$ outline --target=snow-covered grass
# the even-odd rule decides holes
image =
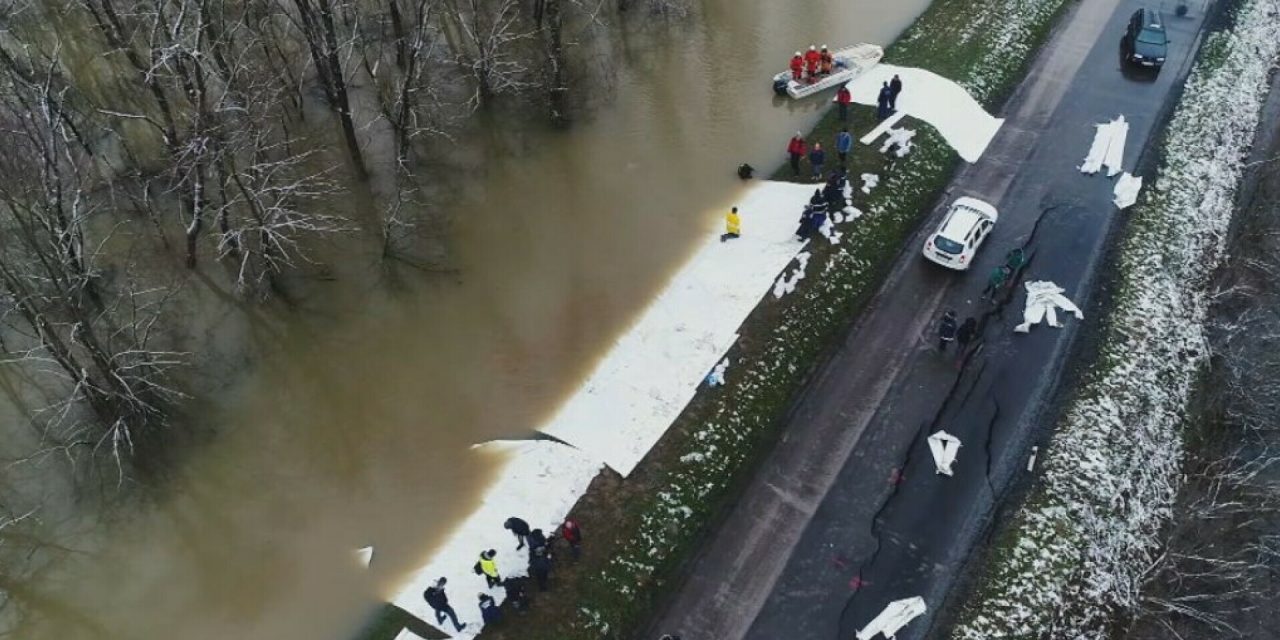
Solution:
[[[597,571],[593,571],[571,595],[577,603],[577,620],[524,638],[615,638],[648,612],[666,577],[683,561],[725,497],[773,435],[795,391],[824,350],[866,302],[922,216],[926,215],[957,164],[956,154],[931,127],[919,126],[910,155],[901,158],[880,156],[873,148],[859,147],[851,162],[851,175],[869,172],[881,177],[872,195],[857,194],[859,214],[843,224],[840,244],[816,243],[794,291],[777,301],[771,295],[741,329],[743,340],[731,355],[734,363],[725,385],[700,395],[671,432],[670,463],[656,480],[653,497],[628,508],[622,537],[610,542],[609,560]],[[1053,20],[1067,0],[937,0],[885,57],[894,64],[926,67],[956,80],[990,108],[1016,84],[1030,53],[1042,42]],[[843,124],[831,112],[809,137],[816,140],[830,140]],[[870,117],[860,112],[852,124],[869,129]],[[973,32],[966,45],[952,46],[958,33]]]
[[[1273,0],[1245,0],[1237,11],[1234,29],[1211,36],[1185,87],[1183,98],[1169,125],[1158,180],[1136,209],[1120,256],[1118,292],[1108,318],[1098,362],[1065,415],[1051,446],[1041,482],[994,553],[992,566],[976,598],[967,605],[953,636],[965,640],[1001,638],[1105,638],[1112,620],[1135,605],[1143,572],[1151,565],[1177,489],[1182,449],[1181,431],[1189,397],[1206,357],[1205,324],[1209,277],[1223,257],[1235,197],[1265,97],[1269,73],[1280,56],[1280,5]]]

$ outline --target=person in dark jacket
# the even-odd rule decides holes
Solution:
[[[522,612],[528,609],[529,601],[527,593],[524,586],[524,579],[518,578],[509,578],[504,581],[503,585],[507,602],[517,611]]]
[[[843,191],[839,186],[839,178],[837,174],[833,174],[824,188],[822,193],[826,206],[826,210],[829,214],[833,215],[837,212],[843,211],[846,205]]]
[[[825,223],[827,216],[827,201],[823,196],[821,190],[815,190],[814,194],[811,198],[809,205],[810,214],[809,221],[809,229],[810,233],[820,231]]]
[[[896,112],[896,101],[903,88],[903,84],[899,76],[896,73],[888,84],[889,90],[888,102],[890,111],[892,112]]]
[[[813,173],[813,179],[817,180],[821,179],[825,162],[825,153],[820,143],[815,142],[812,149],[809,154],[809,161],[811,165]]]
[[[580,527],[576,521],[570,518],[566,518],[562,524],[560,530],[561,535],[568,544],[570,548],[572,557],[576,560],[580,557],[581,546],[582,542],[582,533]]]
[[[943,316],[939,326],[939,336],[940,340],[939,347],[940,351],[945,352],[949,343],[955,341],[958,330],[955,312],[952,310],[947,310]]]
[[[801,215],[798,227],[794,235],[800,240],[807,240],[812,233],[813,229],[812,225],[813,213],[813,209],[811,205],[805,205]]]
[[[526,545],[526,540],[530,533],[530,527],[527,522],[514,516],[507,519],[504,523],[504,528],[512,532],[518,542],[517,550],[522,549]]]
[[[532,554],[529,563],[529,572],[536,582],[540,591],[546,591],[548,588],[549,577],[552,566],[552,561],[545,547]]]
[[[890,99],[891,90],[888,82],[884,82],[882,87],[878,95],[877,102],[877,119],[884,120],[891,114]]]
[[[445,592],[446,578],[442,577],[435,584],[425,590],[423,596],[428,605],[433,609],[438,625],[442,625],[446,617],[450,619],[456,630],[460,632],[466,627],[466,623],[460,623],[453,608],[449,604],[447,596]]]
[[[801,134],[798,130],[795,136],[789,141],[787,149],[789,155],[790,165],[793,170],[794,176],[798,178],[800,174],[800,163],[806,151],[806,142]]]
[[[481,613],[483,622],[488,625],[502,621],[502,614],[494,599],[486,593],[479,593],[479,606]]]
[[[531,556],[540,549],[544,549],[548,546],[548,541],[544,533],[541,529],[533,529],[528,536],[528,542]]]

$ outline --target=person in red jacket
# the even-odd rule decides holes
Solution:
[[[798,81],[802,80],[805,63],[804,59],[800,51],[797,51],[790,62],[790,69],[792,73],[792,79],[798,82]]]
[[[581,549],[582,539],[582,532],[577,522],[571,518],[566,518],[561,527],[561,534],[570,547],[572,556],[575,560],[579,558]]]
[[[822,75],[830,75],[832,71],[834,63],[833,55],[829,51],[827,45],[824,44],[821,49],[820,54],[820,71]]]
[[[795,177],[799,177],[800,173],[800,163],[806,151],[806,144],[804,139],[798,130],[795,135],[790,141],[787,148],[790,161],[790,165],[793,170]]]
[[[838,105],[838,110],[839,120],[843,122],[847,121],[849,105],[852,101],[851,93],[847,85],[842,85],[838,91],[836,97],[836,101]]]
[[[817,51],[816,47],[811,45],[806,53],[804,57],[809,80],[810,83],[816,81],[821,61],[821,54]]]

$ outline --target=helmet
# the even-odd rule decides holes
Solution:
[[[795,56],[800,56],[802,55],[800,51],[796,51],[795,54]]]
[[[809,48],[810,51],[812,51],[816,50],[815,46],[811,45]]]
[[[827,50],[828,48],[829,47],[825,44],[823,44],[821,48],[823,50]]]

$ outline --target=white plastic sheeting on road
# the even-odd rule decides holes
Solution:
[[[974,163],[979,159],[1003,123],[1003,119],[992,116],[958,84],[942,76],[923,69],[883,64],[879,64],[847,85],[855,102],[875,106],[882,84],[890,81],[895,74],[899,75],[903,83],[903,89],[897,100],[897,112],[894,117],[900,118],[903,113],[932,125],[966,162]],[[864,144],[871,143],[864,139]]]
[[[1096,130],[1094,139],[1088,154],[1080,167],[1080,172],[1092,175],[1107,166],[1107,177],[1113,177],[1122,171],[1121,167],[1129,126],[1122,114],[1110,122],[1095,125]]]
[[[527,521],[532,528],[542,529],[549,538],[602,468],[599,461],[563,444],[547,441],[498,441],[476,446],[480,454],[501,456],[504,460],[497,473],[498,480],[482,495],[479,507],[464,521],[455,528],[441,546],[435,549],[427,563],[411,577],[393,603],[434,626],[435,616],[423,598],[423,591],[441,577],[447,577],[446,593],[460,620],[469,626],[461,633],[455,633],[447,620],[442,630],[454,637],[470,638],[479,633],[483,625],[477,603],[477,592],[489,593],[501,604],[506,596],[501,588],[488,589],[484,577],[474,573],[473,566],[482,550],[493,549],[497,551],[496,561],[502,578],[527,575],[528,549],[517,551],[515,537],[502,526],[508,517],[517,516]],[[406,631],[399,637],[412,639],[418,636]]]
[[[706,374],[735,342],[739,326],[770,288],[779,274],[804,246],[793,235],[801,212],[815,188],[811,185],[765,182],[752,186],[736,204],[742,217],[742,237],[721,243],[719,226],[704,232],[700,249],[673,278],[626,334],[619,339],[574,394],[539,430],[573,445],[623,475],[629,475],[692,398]]]
[[[962,445],[960,439],[942,430],[935,433],[928,437],[928,444],[934,460],[937,474],[953,476],[952,466],[956,459],[959,450]]]
[[[856,633],[857,640],[870,640],[880,633],[886,639],[893,639],[899,631],[915,618],[927,612],[925,601],[920,597],[913,597],[892,602],[871,622]]]
[[[1114,197],[1113,201],[1118,208],[1123,209],[1127,208],[1136,202],[1144,180],[1139,176],[1134,176],[1125,171],[1118,179],[1114,188]]]
[[[1077,306],[1063,295],[1064,289],[1049,281],[1030,281],[1025,283],[1027,294],[1027,300],[1024,312],[1024,322],[1015,327],[1015,332],[1025,333],[1029,331],[1030,327],[1039,323],[1046,318],[1050,327],[1061,327],[1057,319],[1056,310],[1060,308],[1074,315],[1078,319],[1083,319],[1083,314]]]

